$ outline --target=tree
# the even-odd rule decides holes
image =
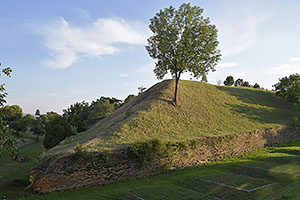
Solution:
[[[218,49],[217,32],[216,26],[211,24],[209,18],[202,17],[203,9],[199,7],[184,3],[180,6],[178,10],[171,6],[159,12],[152,18],[149,27],[154,34],[148,39],[148,43],[146,49],[151,57],[157,60],[154,72],[158,79],[162,79],[169,71],[175,80],[175,87],[173,101],[176,105],[177,99],[178,84],[181,74],[188,71],[196,78],[207,79],[206,75],[210,70],[215,72],[214,68],[221,57],[220,50]]]
[[[253,86],[253,88],[255,88],[260,89],[260,85],[257,83],[256,82]]]
[[[279,96],[292,103],[300,103],[300,75],[296,73],[297,74],[293,74],[288,77],[285,77],[278,80],[280,81],[272,86],[275,87],[276,94]]]
[[[126,104],[128,102],[133,99],[137,97],[136,95],[132,94],[131,94],[127,96],[122,105]]]
[[[23,119],[23,117],[24,117],[22,108],[18,105],[8,105],[3,108],[5,119],[7,121],[9,129],[11,132],[17,135],[19,135],[20,132],[25,132],[27,129],[26,123]]]
[[[248,81],[244,81],[241,86],[246,87],[250,87],[250,83]]]
[[[144,92],[147,88],[142,85],[138,87],[139,93],[137,94],[140,94]]]
[[[89,115],[89,106],[87,102],[83,101],[80,103],[78,102],[72,105],[68,108],[63,110],[63,117],[74,127],[75,127],[78,132],[82,132],[86,130],[87,130],[87,122]]]
[[[4,113],[3,109],[0,109],[0,159],[1,159],[7,156],[11,156],[11,157],[17,154],[18,152],[18,150],[16,146],[16,139],[14,139],[11,135],[7,134],[6,123],[5,119],[4,118]],[[6,104],[5,98],[7,95],[6,91],[5,90],[5,84],[3,83],[4,84],[0,84],[0,107],[2,108],[4,104],[5,102]],[[1,76],[3,74],[9,77],[11,77],[11,73],[12,71],[10,67],[5,67],[7,68],[2,69],[0,73]],[[1,68],[1,64],[0,62],[0,66]]]
[[[241,78],[237,79],[234,83],[234,86],[238,87],[242,86],[244,82],[243,79],[239,79]]]
[[[226,80],[224,81],[224,85],[227,86],[232,86],[234,83],[234,78],[231,76],[227,76]]]
[[[35,113],[36,116],[40,116],[40,110],[38,108]]]
[[[109,115],[118,108],[120,107],[120,103],[121,101],[114,98],[105,97],[101,97],[101,98],[96,100],[91,103],[90,107],[89,122],[87,123],[92,124],[108,116]]]
[[[3,108],[6,120],[10,122],[15,120],[20,119],[24,117],[22,108],[18,105],[7,105]]]
[[[36,135],[37,139],[36,137],[37,143],[39,140],[39,136],[43,136],[44,135],[46,131],[45,130],[45,126],[42,122],[40,117],[37,118],[33,120],[31,130],[34,135]]]
[[[45,147],[45,148],[49,149],[57,145],[67,137],[68,137],[74,134],[72,130],[71,126],[67,121],[66,119],[58,115],[59,116],[54,116],[50,118],[48,122],[46,122],[45,130],[46,130],[44,139],[43,144]]]

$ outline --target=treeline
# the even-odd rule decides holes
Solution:
[[[100,120],[106,117],[132,99],[136,97],[135,95],[131,94],[124,101],[111,97],[102,97],[90,103],[84,101],[75,103],[63,110],[63,114],[61,115],[55,112],[48,112],[45,114],[41,114],[39,109],[36,110],[35,115],[28,114],[24,115],[22,108],[17,105],[7,105],[1,108],[1,113],[3,113],[3,118],[6,123],[7,132],[14,136],[19,136],[23,133],[30,133],[36,136],[37,143],[39,138],[43,138],[43,144],[45,148],[49,149],[57,145],[67,137],[86,130],[91,126]]]
[[[261,88],[259,84],[257,83],[256,83],[253,85],[252,85],[247,81],[242,80],[244,79],[239,78],[235,80],[234,80],[233,76],[227,76],[223,83],[226,86],[232,86],[234,85],[236,87],[249,87],[256,88],[260,89]]]

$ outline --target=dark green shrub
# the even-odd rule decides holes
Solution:
[[[138,161],[141,165],[141,166],[145,166],[148,163],[157,159],[162,151],[162,144],[158,139],[154,139],[146,142],[141,142],[133,144],[129,149],[128,153],[129,157]]]
[[[296,116],[292,118],[292,126],[294,127],[298,125],[299,125],[299,121],[298,116],[297,118]]]

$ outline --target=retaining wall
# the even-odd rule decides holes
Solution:
[[[103,185],[126,180],[144,177],[154,174],[167,169],[182,168],[212,161],[229,156],[241,154],[268,146],[275,146],[279,144],[296,140],[300,138],[300,131],[299,127],[291,128],[282,127],[278,128],[271,128],[262,130],[258,130],[242,133],[219,136],[205,137],[200,138],[183,142],[167,143],[147,142],[133,145],[134,148],[130,147],[108,152],[79,153],[75,154],[67,155],[58,159],[49,166],[44,160],[40,160],[32,170],[30,178],[34,191],[38,193],[43,193],[62,190],[67,190],[95,185]]]

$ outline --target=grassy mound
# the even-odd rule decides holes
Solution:
[[[129,145],[133,143],[154,139],[158,139],[162,141],[179,141],[188,140],[204,136],[228,134],[291,124],[292,118],[299,115],[298,109],[294,106],[283,101],[272,92],[258,89],[217,86],[205,83],[194,81],[179,81],[179,96],[177,107],[170,102],[173,96],[174,84],[173,80],[165,80],[155,85],[137,97],[120,108],[105,119],[98,122],[95,126],[88,130],[75,136],[68,138],[61,144],[48,151],[44,156],[60,155],[74,150],[77,144],[82,144],[84,149],[88,151],[98,151],[102,149],[112,149]]]

